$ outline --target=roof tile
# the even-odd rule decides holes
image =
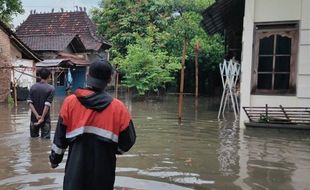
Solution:
[[[58,12],[48,13],[30,14],[26,21],[21,24],[17,29],[16,33],[18,36],[29,35],[44,35],[67,34],[77,34],[81,36],[81,40],[85,46],[87,50],[97,50],[103,45],[110,47],[112,45],[96,32],[96,26],[92,22],[84,11],[77,11],[75,12]]]
[[[49,51],[47,50],[54,51],[63,51],[70,43],[74,38],[77,35],[73,34],[62,34],[60,35],[51,34],[47,35],[21,35],[18,37],[32,49],[36,51]]]

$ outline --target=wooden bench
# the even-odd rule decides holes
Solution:
[[[310,107],[284,107],[280,105],[279,107],[270,107],[267,105],[264,107],[242,107],[249,119],[249,123],[245,123],[247,127],[248,126],[261,126],[259,127],[266,125],[266,127],[271,126],[275,124],[274,126],[288,128],[295,128],[297,124],[299,126],[304,126],[301,128],[309,128],[310,130]]]

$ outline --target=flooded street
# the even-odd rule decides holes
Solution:
[[[271,189],[296,190],[310,189],[310,131],[267,129],[250,129],[240,130],[233,121],[233,114],[227,116],[227,121],[217,121],[217,111],[218,105],[215,100],[203,97],[199,99],[198,108],[195,109],[193,97],[185,97],[183,123],[179,124],[177,119],[178,103],[177,96],[168,96],[156,101],[131,101],[123,95],[122,99],[129,108],[136,126],[137,140],[136,144],[130,152],[118,157],[117,165],[115,189],[176,190],[186,190],[195,189],[200,190]],[[48,158],[52,139],[46,140],[38,138],[32,140],[29,136],[29,112],[26,102],[19,102],[18,108],[10,108],[5,104],[0,104],[0,190],[17,189],[34,190],[49,189],[62,189],[63,173],[65,165],[65,159],[57,169],[50,169]],[[55,99],[52,108],[52,134],[54,133],[58,112],[62,99]]]

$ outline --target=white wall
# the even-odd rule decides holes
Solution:
[[[12,62],[12,65],[17,67],[21,66],[28,67],[30,67],[26,69],[24,68],[16,68],[17,71],[21,71],[19,72],[14,71],[14,76],[17,81],[18,86],[22,87],[26,87],[29,89],[36,81],[34,77],[30,77],[35,75],[35,71],[33,66],[33,62],[32,60],[20,59],[16,59],[16,60]],[[20,73],[22,72],[26,73],[24,74]],[[13,79],[13,76],[10,78]],[[13,75],[13,72],[12,73]]]
[[[245,106],[249,106],[251,103],[251,99],[250,95],[251,91],[251,81],[252,59],[252,52],[253,38],[254,32],[253,34],[254,22],[255,4],[255,0],[246,0],[245,3],[245,8],[243,32],[242,43],[241,67],[240,90],[240,102],[241,108]],[[240,127],[244,129],[244,122],[247,118],[245,112],[241,109],[240,109]]]
[[[310,106],[310,10],[310,0],[245,0],[245,9],[242,53],[241,76],[241,107],[246,106],[263,106],[267,104],[271,106],[279,106],[280,104],[284,106]],[[300,25],[299,32],[299,43],[297,61],[297,91],[296,96],[267,96],[251,95],[250,91],[251,89],[251,81],[252,63],[254,22],[276,22],[278,21],[299,21]],[[244,128],[243,122],[249,120],[242,109],[240,116],[240,127]]]
[[[255,0],[255,22],[260,22],[281,21],[300,20],[301,16],[301,8],[302,0]]]
[[[300,43],[298,55],[298,63],[299,61],[298,68],[297,90],[297,97],[302,100],[303,103],[308,106],[310,105],[310,100],[309,101],[305,101],[305,97],[310,99],[310,11],[310,0],[302,0],[301,16],[300,29],[300,34],[299,43]]]

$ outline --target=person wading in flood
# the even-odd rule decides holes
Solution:
[[[111,80],[113,69],[111,65],[106,61],[96,61],[90,65],[89,72],[87,76],[87,88],[77,90],[71,95],[65,98],[61,108],[49,159],[51,163],[51,168],[56,168],[63,158],[66,148],[69,147],[69,151],[65,169],[65,173],[63,185],[63,190],[113,190],[115,178],[116,160],[116,154],[121,154],[128,151],[135,144],[136,136],[134,126],[129,113],[126,107],[120,100],[113,98],[105,92],[105,88]]]
[[[31,110],[30,134],[31,137],[38,137],[39,135],[39,131],[41,128],[41,137],[44,138],[49,139],[50,137],[51,124],[50,121],[50,107],[53,100],[55,89],[53,86],[48,84],[47,81],[50,75],[51,74],[49,70],[45,68],[43,68],[38,71],[39,76],[41,80],[35,84],[30,88],[30,91],[29,96],[27,100],[29,106]]]

